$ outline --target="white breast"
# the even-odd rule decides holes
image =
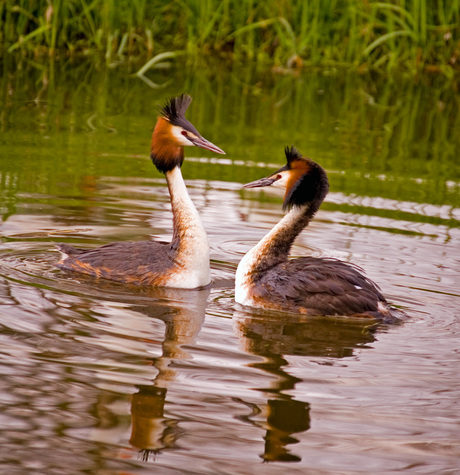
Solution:
[[[235,301],[243,305],[255,306],[253,300],[250,296],[251,292],[250,292],[252,285],[252,280],[250,277],[250,270],[253,268],[255,259],[254,258],[254,252],[255,248],[253,248],[243,257],[238,266],[235,277]]]
[[[170,278],[167,285],[171,287],[189,289],[205,286],[211,282],[211,277],[209,261],[209,247],[206,238],[203,240],[198,240],[187,250],[180,253],[180,266]]]

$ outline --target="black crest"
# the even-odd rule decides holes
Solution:
[[[173,125],[180,125],[181,119],[185,119],[185,113],[189,106],[192,101],[192,97],[186,93],[181,95],[170,99],[160,110],[162,115],[168,119]]]
[[[196,129],[185,117],[185,113],[189,106],[192,101],[192,97],[186,93],[181,95],[170,99],[160,110],[161,114],[170,121],[171,124],[177,126],[181,127],[185,130],[192,133],[197,136],[200,137],[199,133]]]
[[[285,153],[288,164],[289,164],[294,160],[302,159],[303,158],[301,153],[293,146],[289,147],[287,145],[285,148]]]

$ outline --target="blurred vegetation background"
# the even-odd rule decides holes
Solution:
[[[267,0],[259,3],[252,0],[171,0],[0,0],[0,200],[9,205],[0,211],[4,217],[13,214],[21,193],[59,194],[61,184],[76,195],[86,176],[146,177],[156,173],[147,158],[150,133],[158,108],[167,98],[188,91],[195,99],[188,116],[202,134],[223,148],[229,156],[225,167],[197,161],[184,167],[185,178],[245,183],[261,176],[261,165],[267,174],[284,161],[283,146],[294,144],[327,167],[334,190],[353,195],[459,207],[460,95],[460,0],[370,2],[365,0]],[[404,219],[436,219],[421,212],[405,215]],[[459,222],[449,215],[447,223]]]
[[[225,0],[0,0],[0,49],[2,56],[17,51],[29,57],[48,55],[58,58],[92,54],[98,54],[111,63],[136,59],[147,64],[153,57],[158,66],[163,58],[185,53],[188,62],[207,61],[211,58],[220,58],[224,61],[252,61],[260,66],[284,69],[299,68],[305,65],[335,65],[346,66],[366,71],[370,69],[385,72],[398,69],[413,75],[421,71],[438,72],[450,78],[454,77],[459,70],[460,42],[460,0],[395,0],[389,1],[349,0]]]

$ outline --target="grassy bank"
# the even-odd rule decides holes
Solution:
[[[0,0],[0,42],[3,54],[19,52],[29,55],[52,55],[57,57],[97,53],[105,56],[109,63],[135,57],[146,60],[162,52],[184,52],[190,60],[217,56],[233,61],[253,61],[263,66],[288,67],[299,67],[305,64],[324,65],[336,64],[387,71],[397,68],[414,73],[423,70],[436,71],[452,77],[460,68],[460,0],[394,0],[390,2],[361,0],[267,0],[263,3],[252,0],[193,0],[187,1],[109,0]]]

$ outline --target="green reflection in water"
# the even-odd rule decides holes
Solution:
[[[280,164],[284,162],[283,146],[294,143],[303,153],[318,161],[329,171],[332,192],[420,203],[459,206],[458,184],[460,173],[458,155],[460,138],[459,97],[451,84],[439,79],[424,78],[417,83],[405,79],[387,81],[335,71],[309,71],[300,76],[261,74],[254,69],[201,71],[182,69],[155,72],[150,79],[158,84],[172,83],[164,88],[153,89],[132,75],[130,69],[110,69],[96,61],[77,64],[18,62],[11,56],[4,61],[0,94],[1,200],[4,219],[15,212],[15,203],[19,193],[77,196],[94,194],[99,176],[134,177],[161,177],[148,160],[150,135],[156,115],[157,106],[170,96],[187,90],[195,99],[187,116],[206,137],[227,151],[228,163],[190,162],[184,165],[185,178],[242,182],[252,181],[273,169],[256,163]],[[187,150],[189,157],[196,157],[199,151]]]

